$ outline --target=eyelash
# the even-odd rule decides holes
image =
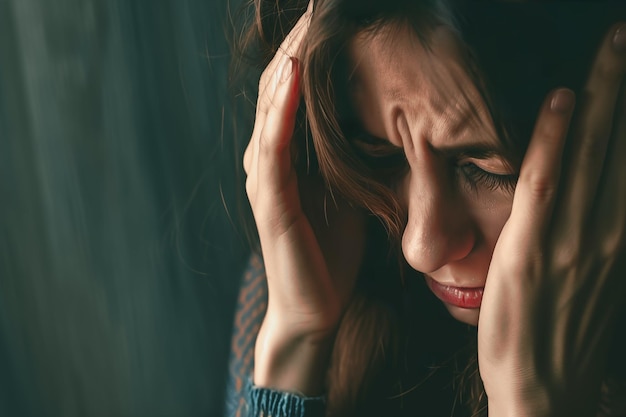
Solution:
[[[496,190],[501,189],[511,193],[514,191],[518,178],[518,174],[495,174],[484,170],[472,163],[464,163],[466,164],[457,165],[458,170],[461,172],[465,179],[474,191],[479,185],[490,190]]]

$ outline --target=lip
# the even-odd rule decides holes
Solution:
[[[483,295],[484,287],[459,287],[443,285],[426,275],[424,275],[428,286],[435,295],[442,301],[448,304],[467,309],[478,309],[481,304]]]

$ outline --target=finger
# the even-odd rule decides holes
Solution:
[[[522,163],[520,174],[514,197],[510,224],[515,227],[521,242],[527,242],[531,247],[535,247],[542,238],[550,221],[555,200],[560,176],[562,155],[575,100],[574,92],[567,89],[560,89],[551,93],[545,101],[540,111],[529,146]]]
[[[263,73],[259,85],[259,90],[255,122],[251,139],[244,153],[243,165],[246,175],[257,170],[253,166],[258,157],[257,146],[259,137],[264,125],[267,111],[270,99],[274,94],[278,78],[276,75],[277,67],[285,55],[292,57],[296,56],[309,26],[313,10],[314,1],[310,1],[307,9],[290,32],[286,37],[268,66]]]
[[[264,71],[260,78],[255,123],[250,142],[244,153],[244,169],[247,175],[256,170],[254,166],[258,158],[258,139],[263,128],[272,97],[274,96],[278,80],[277,71],[278,66],[285,56],[291,57],[295,57],[308,30],[313,9],[314,2],[310,0],[307,10],[300,18],[296,24],[283,41],[270,63]]]
[[[599,247],[602,257],[605,261],[610,262],[624,254],[625,247],[626,217],[626,86],[622,86],[615,110],[615,119],[608,147],[607,157],[603,173],[598,186],[598,195],[594,207],[597,211],[592,226],[592,231],[594,232],[593,241],[600,243]]]
[[[268,188],[268,195],[273,195],[282,192],[289,177],[293,174],[289,147],[295,124],[296,113],[299,102],[299,76],[298,61],[294,58],[285,57],[277,74],[277,87],[268,112],[266,121],[260,134],[257,148],[258,158],[258,164],[257,169],[258,181]]]
[[[270,99],[273,97],[277,84],[274,75],[285,56],[290,57],[297,57],[302,42],[308,30],[312,13],[313,2],[310,2],[307,10],[300,18],[294,27],[285,38],[278,49],[275,55],[263,73],[259,85],[259,95],[257,103],[257,113],[260,111],[263,118],[267,111]]]
[[[284,54],[290,57],[296,56],[303,40],[308,30],[308,29],[312,15],[314,2],[310,0],[307,9],[296,24],[293,30],[289,32],[279,49],[283,51]]]
[[[573,131],[571,152],[567,159],[567,165],[564,171],[568,182],[565,186],[563,196],[564,206],[569,208],[561,220],[559,230],[565,229],[582,231],[595,198],[599,179],[602,173],[607,147],[612,130],[618,93],[626,68],[626,25],[616,25],[610,30],[602,43],[581,97],[579,109]],[[569,236],[575,240],[579,240],[578,236]]]

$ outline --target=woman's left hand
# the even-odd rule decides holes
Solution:
[[[626,298],[626,95],[622,86],[626,65],[626,24],[619,33],[613,27],[601,46],[573,121],[568,145],[564,146],[574,106],[574,94],[567,90],[558,90],[547,99],[539,115],[530,144],[522,165],[511,214],[496,245],[486,283],[478,327],[478,349],[480,373],[488,396],[490,415],[559,416],[591,416],[597,413],[600,386],[604,373],[608,348],[614,328],[615,311]]]

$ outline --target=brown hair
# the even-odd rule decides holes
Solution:
[[[299,55],[303,67],[302,82],[303,102],[295,135],[298,175],[320,175],[330,192],[336,191],[357,206],[363,207],[381,221],[371,224],[367,262],[338,330],[327,380],[329,416],[394,415],[386,406],[390,397],[402,398],[402,393],[417,389],[429,392],[420,382],[431,377],[409,378],[409,385],[402,385],[402,375],[409,355],[428,350],[421,339],[416,345],[406,342],[433,331],[431,311],[442,307],[420,303],[418,315],[405,305],[404,298],[412,291],[408,282],[401,286],[402,265],[380,255],[382,246],[394,252],[403,226],[403,214],[392,190],[380,172],[385,167],[361,153],[354,140],[360,133],[352,109],[348,87],[350,70],[346,55],[347,43],[358,33],[376,34],[387,28],[410,28],[428,50],[429,31],[436,25],[445,25],[463,34],[462,39],[471,44],[465,64],[469,76],[474,80],[491,115],[498,133],[512,159],[521,155],[543,96],[563,78],[576,89],[584,78],[584,71],[608,22],[615,18],[607,8],[603,16],[594,16],[590,23],[596,27],[597,35],[581,33],[578,41],[560,45],[555,43],[558,36],[547,35],[555,30],[545,10],[482,8],[474,9],[474,27],[493,21],[502,29],[519,33],[522,39],[500,40],[487,31],[467,33],[453,15],[444,0],[317,0],[310,28]],[[308,6],[308,0],[250,0],[242,15],[245,30],[239,33],[235,61],[251,63],[261,70],[269,63],[282,41]],[[457,388],[459,397],[474,416],[486,415],[486,397],[478,371],[475,328],[450,342],[446,338],[440,345],[430,346],[432,352],[446,345],[461,346],[457,351],[448,349],[452,373],[447,375]],[[625,343],[616,336],[610,356],[614,374],[621,375],[626,368],[626,361],[619,347]],[[560,65],[562,58],[554,53],[566,47],[577,48],[570,55],[580,57],[573,65]],[[535,19],[532,34],[509,27],[512,22],[524,26],[530,18]],[[408,412],[433,414],[418,402]],[[446,324],[445,332],[463,334],[458,324]],[[492,14],[505,11],[513,19],[494,19]],[[619,323],[626,321],[626,309],[621,309]],[[482,2],[468,2],[473,9]],[[537,36],[534,42],[528,42],[528,36]],[[545,30],[538,30],[536,23],[541,23]],[[519,82],[520,77],[533,82]],[[316,150],[309,154],[310,145]]]
[[[371,225],[371,233],[377,237],[368,239],[369,251],[380,254],[382,245],[389,251],[396,251],[404,220],[398,201],[388,182],[379,172],[386,167],[364,156],[352,139],[361,133],[356,125],[348,88],[350,71],[346,53],[348,42],[358,33],[376,34],[387,28],[410,28],[424,45],[428,46],[429,32],[436,26],[444,24],[455,29],[453,17],[443,0],[317,0],[309,31],[298,57],[301,62],[303,103],[294,137],[296,144],[296,163],[299,175],[320,175],[330,193],[337,192],[352,203],[372,213],[380,221]],[[378,259],[359,278],[355,292],[345,312],[337,333],[327,380],[327,416],[369,415],[376,413],[389,414],[382,400],[371,394],[388,395],[391,391],[383,384],[393,384],[400,356],[413,353],[401,347],[413,328],[402,318],[408,314],[402,307],[405,288],[401,286],[402,265],[388,257],[373,256],[366,259]],[[239,14],[245,29],[237,34],[235,64],[240,71],[242,62],[251,63],[261,70],[268,64],[284,39],[308,5],[308,0],[253,0]],[[463,357],[458,377],[465,401],[477,416],[486,401],[478,373],[475,345],[456,356]],[[400,386],[396,392],[407,391],[412,389]],[[308,153],[312,143],[315,153]]]

